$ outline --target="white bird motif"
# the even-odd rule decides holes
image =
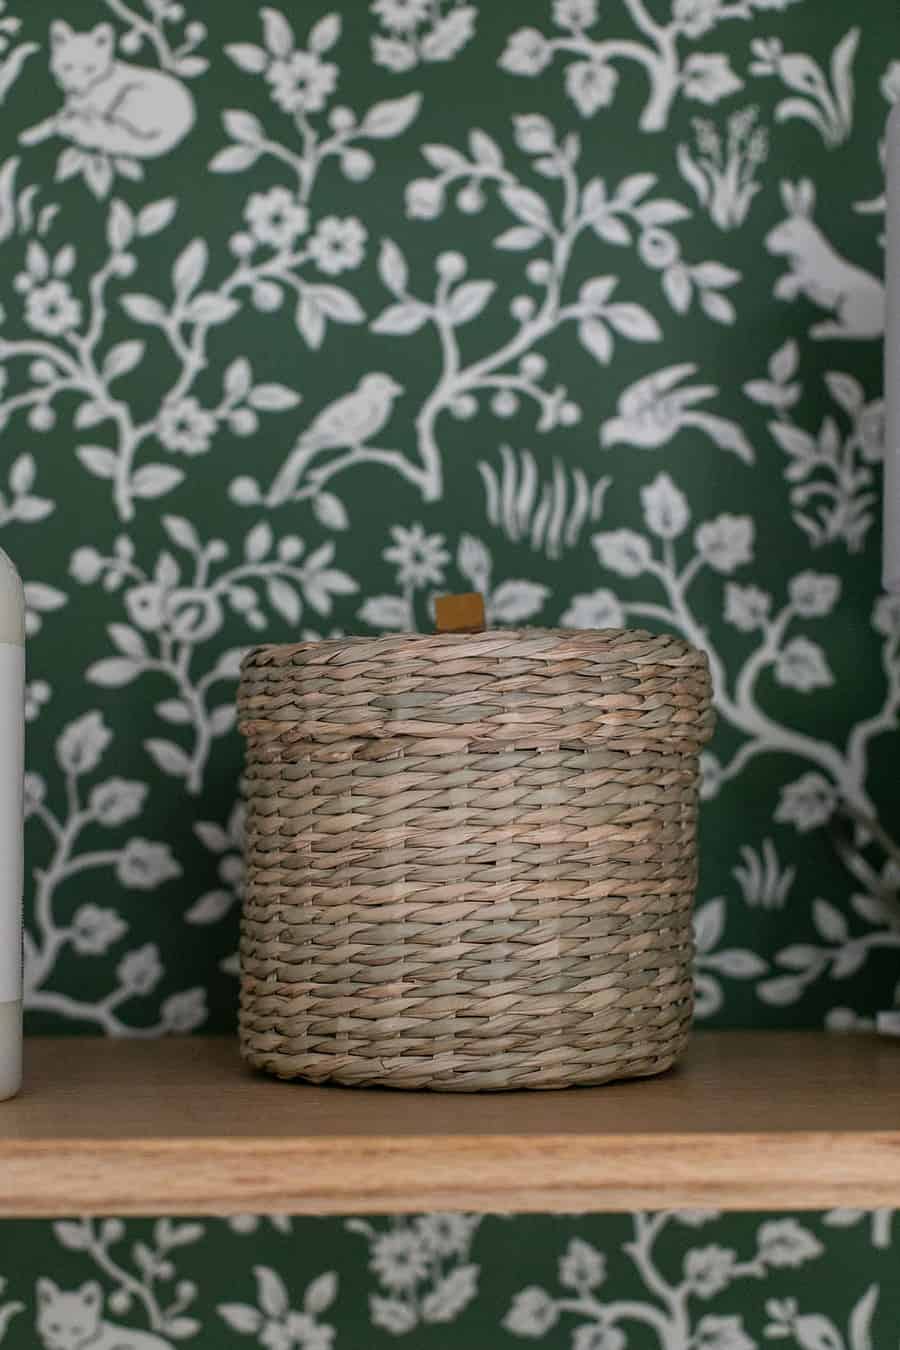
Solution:
[[[702,411],[692,411],[694,405],[708,400],[719,392],[716,385],[683,385],[682,381],[697,372],[697,366],[691,362],[667,367],[628,386],[619,397],[617,409],[619,415],[602,425],[600,434],[601,444],[607,448],[621,443],[644,449],[656,449],[668,444],[685,426],[705,432],[720,448],[733,452],[747,464],[754,463],[754,451],[742,430],[737,424],[717,415]]]
[[[281,505],[292,496],[305,466],[313,454],[322,450],[338,449],[359,450],[380,432],[390,419],[395,398],[405,391],[388,373],[376,372],[365,375],[353,391],[338,398],[321,411],[302,435],[276,477],[267,495],[267,506]]]

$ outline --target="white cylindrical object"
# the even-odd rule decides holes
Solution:
[[[887,214],[886,247],[887,309],[885,341],[884,385],[886,409],[886,424],[884,476],[883,584],[887,592],[900,592],[900,103],[893,109],[888,125],[887,152]]]
[[[21,1086],[22,1066],[22,902],[23,880],[23,807],[25,611],[23,586],[14,565],[0,548],[0,1100],[14,1096]]]

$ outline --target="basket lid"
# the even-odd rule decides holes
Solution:
[[[665,743],[680,751],[698,749],[712,733],[711,683],[706,655],[680,637],[631,629],[576,630],[530,629],[489,629],[479,633],[413,634],[334,638],[318,642],[256,646],[244,656],[238,695],[239,723],[244,734],[284,733],[286,722],[296,737],[327,744],[350,739],[415,737],[428,742],[433,752],[480,743],[526,746],[608,742],[627,749]]]

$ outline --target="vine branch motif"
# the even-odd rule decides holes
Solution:
[[[723,53],[693,52],[683,58],[682,41],[703,38],[721,23],[736,20],[750,21],[758,11],[786,7],[797,0],[783,0],[776,7],[764,0],[673,0],[669,22],[655,21],[643,0],[624,0],[624,7],[639,38],[601,38],[588,33],[598,22],[598,6],[591,0],[575,0],[554,7],[554,19],[564,33],[547,37],[533,27],[514,31],[500,60],[500,67],[514,74],[535,77],[545,70],[559,54],[577,58],[566,70],[566,90],[582,117],[589,118],[614,101],[619,80],[617,63],[637,63],[648,79],[649,93],[638,123],[644,133],[656,133],[665,130],[675,101],[679,94],[711,105],[744,87]]]
[[[433,295],[426,300],[413,290],[408,262],[394,240],[382,241],[377,268],[393,302],[370,324],[372,332],[391,337],[414,335],[430,324],[441,355],[441,375],[422,403],[415,420],[418,461],[374,445],[362,435],[372,417],[379,432],[384,420],[372,399],[369,413],[347,418],[344,439],[324,443],[314,432],[333,409],[326,409],[300,439],[264,495],[255,480],[245,479],[233,485],[248,506],[263,500],[271,507],[312,496],[337,474],[362,463],[380,463],[395,470],[420,491],[425,502],[439,499],[443,486],[443,455],[438,433],[438,421],[445,413],[462,420],[475,415],[479,395],[489,393],[503,416],[524,397],[536,404],[539,432],[576,423],[582,412],[563,385],[548,387],[540,381],[546,364],[535,349],[558,328],[572,321],[587,352],[603,365],[611,360],[616,338],[643,343],[659,342],[663,334],[657,319],[643,305],[613,298],[619,278],[607,275],[586,280],[571,300],[563,295],[579,237],[590,231],[612,246],[638,245],[644,264],[660,273],[664,295],[676,312],[685,313],[696,295],[709,318],[722,323],[734,322],[734,308],[722,291],[739,280],[739,274],[715,262],[688,264],[670,227],[691,215],[679,201],[650,197],[656,176],[636,173],[623,180],[611,195],[600,178],[580,182],[576,170],[581,148],[577,136],[558,137],[548,119],[534,115],[514,119],[516,142],[532,159],[535,171],[559,185],[560,207],[555,216],[544,199],[507,169],[500,146],[481,129],[471,132],[469,157],[450,145],[426,145],[422,152],[438,176],[409,183],[406,212],[413,218],[434,219],[452,189],[462,210],[481,210],[484,184],[494,185],[515,223],[493,242],[502,250],[524,252],[542,246],[550,256],[531,258],[525,268],[527,283],[539,293],[516,295],[509,306],[517,328],[496,350],[470,360],[463,357],[459,330],[483,313],[497,289],[494,281],[469,279],[466,259],[456,250],[438,255]],[[333,407],[335,421],[353,396],[366,400],[364,384]],[[326,462],[318,462],[325,451],[339,452]]]

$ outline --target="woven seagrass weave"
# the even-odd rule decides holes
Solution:
[[[713,728],[706,656],[677,638],[627,630],[584,632],[506,630],[474,634],[345,639],[252,649],[243,662],[237,706],[247,748],[245,773],[247,882],[241,936],[241,1046],[250,1063],[284,1077],[447,1090],[551,1088],[653,1074],[671,1066],[685,1045],[692,1013],[691,914],[695,884],[698,752]]]

